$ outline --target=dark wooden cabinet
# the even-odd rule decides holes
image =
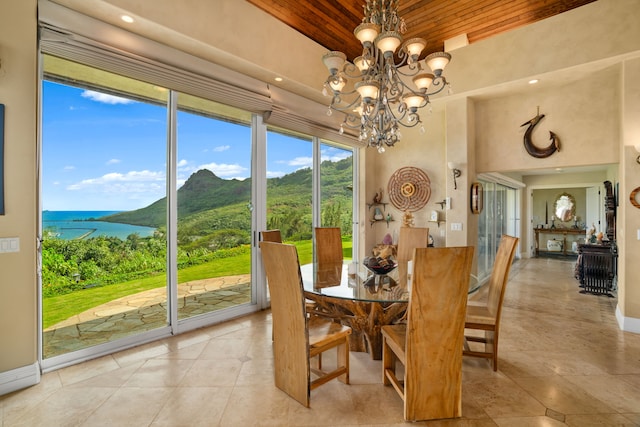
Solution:
[[[578,244],[578,258],[576,266],[576,276],[582,289],[580,292],[584,293],[601,294],[612,296],[611,292],[616,289],[617,271],[617,260],[618,256],[616,242],[610,242],[601,244]]]

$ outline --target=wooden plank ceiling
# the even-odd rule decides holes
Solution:
[[[428,41],[424,54],[444,50],[444,41],[462,34],[467,34],[469,44],[564,12],[596,0],[399,0],[399,15],[406,20],[407,32],[402,36],[406,39],[413,37],[422,37]],[[351,61],[362,53],[362,47],[353,34],[353,29],[362,21],[364,0],[246,0],[330,50],[338,50],[344,52]]]

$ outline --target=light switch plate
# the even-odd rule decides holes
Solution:
[[[15,237],[16,238],[0,238],[0,253],[20,252],[19,251],[19,238]]]
[[[454,231],[462,231],[462,223],[452,223],[451,226],[451,230]]]

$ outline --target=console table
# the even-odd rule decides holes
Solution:
[[[562,228],[534,228],[535,236],[535,257],[539,256],[540,250],[540,246],[539,237],[541,234],[558,235],[562,235],[562,242],[563,246],[561,251],[562,255],[567,255],[567,235],[585,235],[586,233],[585,229]]]

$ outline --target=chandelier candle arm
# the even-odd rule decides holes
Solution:
[[[323,94],[332,96],[327,115],[334,110],[343,113],[345,117],[340,127],[341,134],[345,127],[358,131],[360,140],[381,152],[385,152],[385,146],[392,146],[401,139],[400,126],[408,128],[423,124],[418,111],[430,103],[429,96],[437,94],[450,85],[442,73],[452,57],[448,52],[434,52],[421,59],[421,55],[427,46],[426,40],[418,37],[404,41],[402,36],[406,31],[405,21],[397,13],[399,0],[365,0],[363,21],[354,30],[354,35],[362,44],[364,52],[350,63],[342,52],[332,51],[323,56],[323,61],[330,74],[324,84]],[[343,91],[349,80],[353,80],[353,90],[347,92]],[[409,79],[413,84],[404,82],[402,75]],[[424,72],[426,66],[432,73]]]

